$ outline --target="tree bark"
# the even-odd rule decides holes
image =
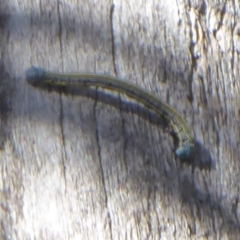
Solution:
[[[94,0],[50,1],[10,0],[0,2],[0,42],[1,46],[0,73],[1,118],[0,187],[0,239],[238,239],[240,232],[239,184],[240,166],[239,162],[240,128],[239,65],[240,39],[239,10],[238,1],[227,1],[217,4],[213,1],[143,1],[104,1]],[[183,116],[195,137],[197,152],[191,161],[182,162],[174,156],[175,142],[164,129],[164,124],[152,113],[131,99],[117,93],[100,89],[85,89],[79,94],[64,94],[39,90],[28,85],[25,78],[25,70],[32,65],[36,65],[52,71],[65,72],[89,72],[104,73],[125,79],[148,90],[173,107]]]

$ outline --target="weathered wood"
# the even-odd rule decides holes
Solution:
[[[220,4],[197,1],[101,1],[50,1],[10,0],[0,2],[1,83],[0,88],[1,131],[2,147],[0,155],[0,204],[0,239],[237,239],[240,233],[239,212],[239,146],[240,142],[239,115],[239,53],[240,49],[239,30],[239,7],[237,1],[226,1]],[[192,163],[181,163],[175,157],[173,139],[161,127],[152,114],[123,95],[97,90],[84,90],[78,97],[34,89],[26,83],[24,72],[31,64],[55,71],[87,71],[111,74],[126,79],[147,89],[167,102],[183,115],[198,141],[198,151]]]

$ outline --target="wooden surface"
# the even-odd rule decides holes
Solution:
[[[0,4],[0,82],[1,109],[0,197],[0,239],[238,239],[240,232],[239,184],[240,168],[239,161],[240,125],[239,69],[240,33],[238,1],[227,1],[222,3],[195,1],[135,1],[63,0],[59,1],[3,0]],[[147,89],[171,105],[184,117],[191,128],[198,144],[198,151],[191,163],[184,164],[175,158],[173,138],[152,118],[150,112],[120,94],[98,90],[87,90],[78,96],[65,95],[34,89],[25,82],[25,70],[32,65],[37,65],[53,71],[86,71],[109,74],[126,79]]]

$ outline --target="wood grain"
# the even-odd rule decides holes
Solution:
[[[240,153],[239,102],[239,10],[238,1],[226,1],[221,4],[202,1],[99,1],[70,0],[52,1],[9,0],[0,2],[0,81],[1,111],[0,196],[0,239],[238,239],[240,226],[239,221],[239,157]],[[178,110],[192,129],[200,149],[192,163],[181,163],[174,156],[174,141],[154,117],[140,106],[117,93],[85,90],[78,96],[39,91],[26,84],[25,70],[32,65],[37,65],[53,71],[85,71],[115,75],[147,89]]]

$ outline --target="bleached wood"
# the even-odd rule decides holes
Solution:
[[[1,133],[2,149],[0,155],[0,239],[229,239],[239,239],[239,145],[240,141],[239,116],[239,28],[239,8],[237,0],[221,3],[198,1],[163,1],[155,0],[101,1],[97,0],[85,1],[51,1],[9,0],[0,2],[1,83],[0,87]],[[105,73],[124,78],[149,90],[175,108],[185,118],[201,148],[193,160],[194,164],[182,164],[174,157],[174,143],[170,135],[157,125],[151,114],[129,103],[130,99],[116,93],[86,90],[79,96],[67,96],[34,89],[26,83],[24,72],[32,64],[54,71],[85,71]],[[207,168],[210,153],[216,166]]]

